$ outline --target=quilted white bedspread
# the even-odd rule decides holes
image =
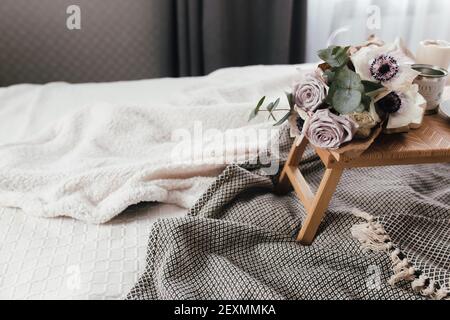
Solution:
[[[11,209],[0,209],[0,299],[122,299],[126,293],[133,285],[144,268],[148,236],[151,224],[159,218],[182,216],[186,210],[172,205],[158,205],[154,204],[131,209],[109,223],[101,225],[88,224],[74,219],[60,217],[56,218],[39,218],[27,216],[19,210]]]

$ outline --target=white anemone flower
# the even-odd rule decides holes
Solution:
[[[413,85],[401,87],[396,90],[383,95],[382,97],[379,97],[375,103],[376,107],[383,112],[388,114],[388,121],[385,129],[389,132],[405,132],[412,128],[416,128],[420,126],[423,119],[424,109],[426,102],[422,95],[418,91],[418,86],[414,83]]]
[[[420,74],[411,68],[411,65],[414,61],[409,52],[403,45],[401,40],[399,39],[393,43],[382,46],[370,46],[362,48],[351,56],[351,60],[355,68],[355,70],[360,76],[364,80],[374,81],[379,82],[390,90],[407,85],[412,84],[413,80]]]

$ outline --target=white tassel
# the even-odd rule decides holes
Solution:
[[[394,265],[398,264],[401,261],[399,257],[400,251],[397,247],[395,250],[390,253],[390,257],[392,262],[393,262]]]
[[[425,288],[421,290],[421,293],[425,296],[433,297],[433,295],[435,292],[436,291],[435,286],[435,282],[436,281],[430,280],[428,287]]]
[[[427,279],[428,278],[420,274],[419,278],[416,278],[411,284],[414,291],[419,292],[425,287],[425,283]]]
[[[414,276],[415,270],[413,267],[397,268],[394,267],[394,275],[389,279],[388,283],[392,285],[393,285],[400,281],[404,280],[408,280],[410,281],[414,279]]]
[[[445,288],[440,288],[440,289],[436,291],[435,295],[435,299],[438,300],[446,299],[450,292],[450,290],[449,290]]]
[[[377,222],[375,222],[373,216],[356,208],[351,211],[355,216],[363,219],[368,222],[352,226],[350,231],[351,231],[352,236],[360,241],[364,251],[389,251],[392,247],[389,237],[385,231],[382,225]]]
[[[408,268],[409,264],[407,260],[408,259],[403,259],[398,263],[393,266],[394,273],[395,272],[400,272]]]
[[[379,232],[370,225],[370,223],[363,223],[365,224],[356,225],[352,226],[351,230],[350,230],[353,237],[359,240],[364,251],[386,251],[390,249],[390,243],[385,241],[389,239],[386,235]]]
[[[449,295],[450,291],[448,288],[444,288],[436,289],[436,282],[422,275],[416,278],[416,269],[412,267],[407,258],[400,259],[401,251],[397,248],[394,249],[394,245],[382,225],[375,220],[373,216],[354,207],[351,212],[356,217],[363,219],[368,222],[352,226],[350,231],[353,237],[358,240],[361,244],[363,251],[372,251],[379,252],[384,251],[389,253],[393,266],[394,273],[388,281],[389,284],[394,285],[400,281],[405,280],[412,281],[411,285],[413,290],[420,293],[425,296],[435,299],[450,299]],[[424,285],[429,280],[428,286]],[[390,252],[393,248],[394,250]]]

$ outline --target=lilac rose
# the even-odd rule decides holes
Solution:
[[[324,101],[328,93],[328,86],[320,75],[316,73],[306,75],[304,80],[294,86],[293,94],[295,103],[299,108],[308,113],[315,112]]]
[[[329,109],[323,109],[318,111],[307,120],[303,128],[303,133],[308,139],[310,143],[319,148],[332,149],[336,149],[346,142],[351,141],[358,128],[358,124],[347,115],[343,116],[336,115],[330,112]]]

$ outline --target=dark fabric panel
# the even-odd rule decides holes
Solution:
[[[293,9],[291,13],[291,36],[289,44],[290,50],[289,63],[302,63],[306,61],[306,39],[307,31],[307,0],[294,0],[293,5]]]
[[[176,0],[176,12],[177,36],[175,40],[177,42],[178,74],[180,76],[185,76],[200,75],[204,74],[203,58],[203,13],[202,0]]]
[[[4,85],[23,82],[43,83],[53,81],[83,82],[125,80],[176,75],[175,52],[173,37],[175,33],[171,6],[169,0],[33,0],[0,0],[0,82]],[[81,30],[68,30],[66,23],[67,15],[66,10],[69,5],[78,5],[81,9]]]
[[[276,64],[297,63],[304,62],[306,17],[306,0],[175,0],[176,10],[178,61],[178,70],[180,76],[193,75],[201,75],[223,67],[257,64]]]

